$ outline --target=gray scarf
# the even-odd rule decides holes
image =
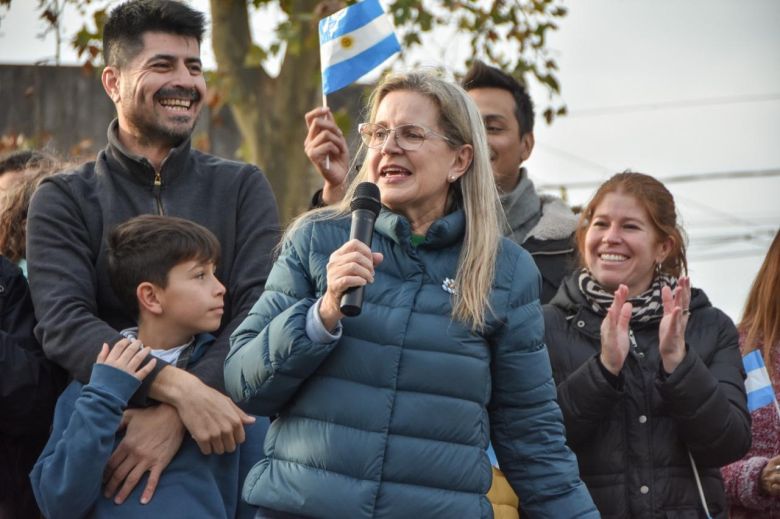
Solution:
[[[520,181],[513,191],[500,195],[501,204],[510,227],[510,231],[506,236],[516,243],[523,244],[529,232],[539,221],[541,217],[541,200],[525,169],[521,167],[520,174]]]

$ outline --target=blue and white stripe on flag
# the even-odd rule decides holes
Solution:
[[[490,442],[486,451],[490,461],[491,465],[497,468],[499,467],[499,463],[498,463],[496,454],[491,443]]]
[[[363,0],[319,21],[320,51],[323,91],[325,95],[344,88],[375,68],[391,56],[401,50],[390,19],[377,0]]]
[[[757,409],[773,403],[775,400],[774,390],[762,357],[761,350],[757,349],[743,356],[743,362],[747,375],[745,382],[748,410],[752,412]]]

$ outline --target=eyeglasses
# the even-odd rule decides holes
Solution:
[[[376,149],[384,146],[391,133],[395,133],[395,142],[402,149],[408,151],[419,149],[422,145],[429,135],[434,135],[454,145],[451,139],[432,130],[423,126],[414,124],[404,124],[392,129],[387,128],[379,124],[373,123],[361,123],[358,127],[358,131],[364,144],[370,148]]]

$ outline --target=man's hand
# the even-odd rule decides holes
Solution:
[[[214,453],[219,454],[235,451],[237,445],[243,443],[245,439],[244,425],[255,423],[255,418],[243,412],[229,397],[206,385],[194,376],[190,376],[186,384],[187,389],[174,403],[181,419],[187,429],[197,443],[202,453],[206,455]]]
[[[175,407],[182,422],[197,443],[203,454],[233,452],[238,444],[245,440],[244,426],[255,422],[255,418],[245,413],[235,405],[230,398],[205,384],[192,374],[172,366],[166,366],[159,372],[150,389],[150,396],[157,400],[168,403]]]
[[[341,131],[337,125],[328,107],[319,107],[305,114],[305,120],[308,130],[304,145],[304,150],[307,156],[318,172],[323,178],[324,182],[322,199],[325,204],[330,205],[337,203],[344,197],[350,158],[346,141]]]
[[[122,504],[139,482],[145,472],[149,472],[149,478],[140,500],[143,505],[151,500],[162,473],[178,451],[183,438],[184,428],[175,408],[165,403],[145,409],[132,409],[125,411],[122,423],[126,428],[126,434],[112,455],[105,470],[103,480],[105,484],[104,494],[107,499],[113,496],[116,504]]]

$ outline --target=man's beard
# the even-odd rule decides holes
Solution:
[[[158,144],[163,144],[172,148],[177,146],[190,137],[197,122],[197,117],[188,124],[171,124],[167,125],[159,121],[155,118],[146,117],[146,114],[133,113],[128,118],[131,123],[139,132],[139,140],[141,145]],[[174,117],[172,122],[188,123],[189,117],[184,117],[178,118]],[[175,121],[180,118],[182,121]]]

